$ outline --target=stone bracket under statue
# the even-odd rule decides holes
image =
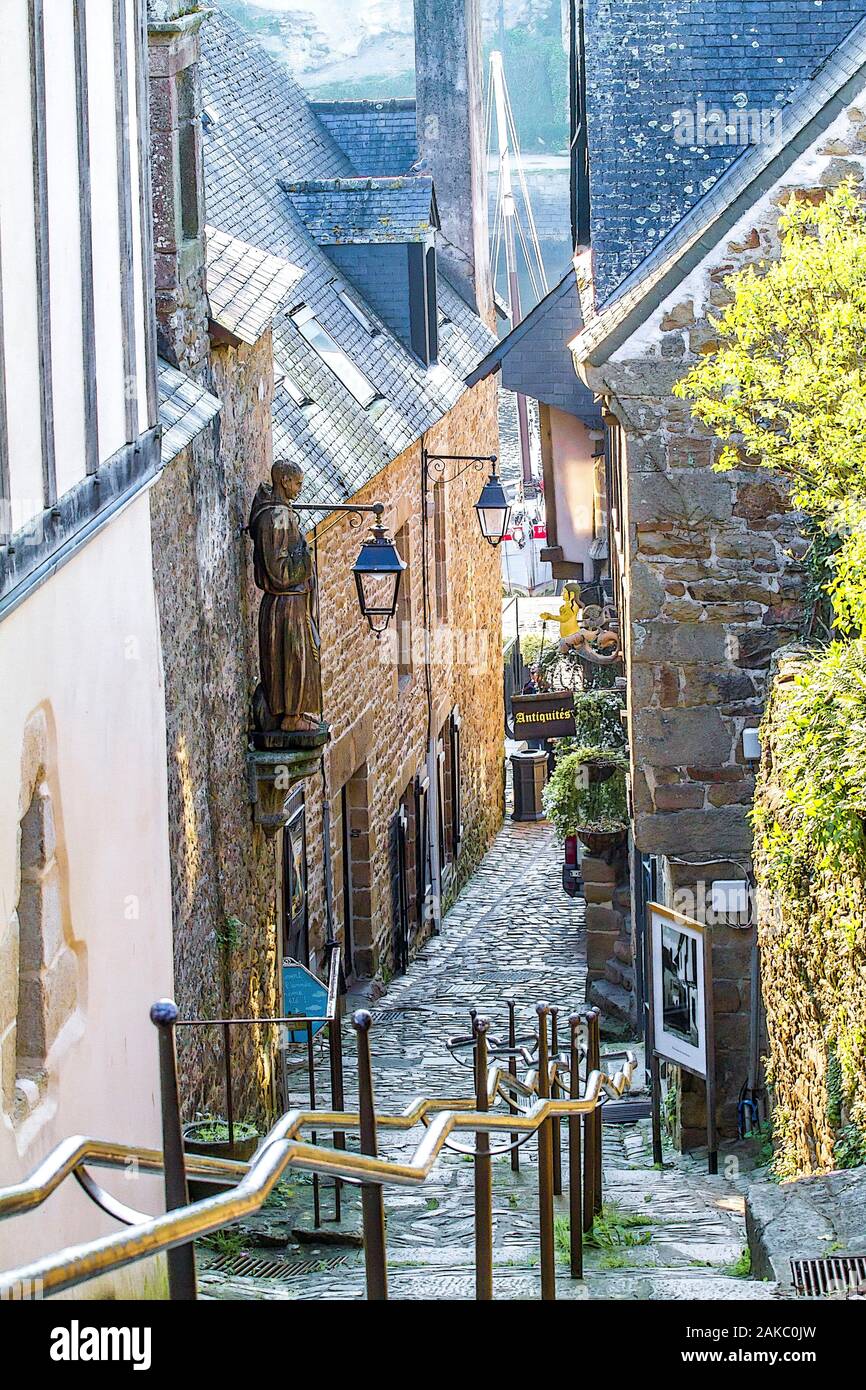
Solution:
[[[290,790],[297,782],[315,774],[319,768],[323,752],[330,739],[330,727],[323,722],[318,733],[296,734],[282,732],[263,735],[251,730],[246,758],[249,801],[253,808],[254,821],[270,834],[275,833],[288,822],[287,804]],[[259,746],[262,739],[271,741],[271,747]]]
[[[323,720],[319,637],[316,621],[316,580],[311,553],[293,503],[300,490],[304,474],[295,462],[280,460],[273,464],[270,484],[261,484],[253,500],[248,528],[253,544],[254,574],[257,587],[262,591],[258,620],[259,666],[261,677],[252,702],[253,725],[249,735],[247,761],[249,792],[256,822],[272,834],[287,822],[286,804],[292,785],[316,772],[330,736],[330,726]]]

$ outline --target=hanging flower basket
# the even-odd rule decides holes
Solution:
[[[597,852],[621,843],[627,833],[628,815],[625,781],[626,757],[614,750],[581,748],[560,759],[544,790],[545,812],[562,840],[571,835],[577,835],[588,848],[599,845]]]
[[[608,759],[601,757],[596,759],[588,757],[583,760],[588,772],[588,781],[590,785],[599,783],[609,780],[617,771],[622,769],[621,761],[617,759]]]
[[[597,856],[619,848],[626,843],[628,832],[628,826],[606,830],[596,830],[589,828],[577,828],[576,833],[581,842],[591,854]]]

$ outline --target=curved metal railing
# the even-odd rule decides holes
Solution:
[[[35,1209],[72,1174],[96,1204],[132,1229],[69,1248],[0,1275],[0,1298],[14,1298],[36,1288],[43,1297],[166,1251],[173,1297],[196,1297],[191,1241],[258,1212],[288,1168],[361,1184],[368,1297],[387,1297],[382,1186],[422,1186],[446,1147],[471,1154],[476,1164],[476,1279],[479,1298],[492,1296],[492,1227],[490,1209],[490,1159],[512,1147],[490,1148],[490,1135],[504,1132],[520,1140],[539,1135],[539,1185],[543,1297],[552,1297],[554,1125],[565,1119],[569,1126],[572,1270],[575,1275],[575,1242],[600,1205],[600,1105],[608,1098],[618,1098],[629,1088],[637,1059],[625,1053],[622,1067],[611,1075],[600,1069],[597,1010],[570,1016],[570,1055],[548,1054],[546,1005],[538,1005],[539,1031],[536,1059],[522,1048],[524,1060],[531,1061],[523,1080],[500,1061],[488,1062],[488,1042],[508,1053],[515,1051],[487,1037],[487,1020],[474,1019],[475,1097],[417,1097],[399,1114],[377,1114],[374,1108],[369,1042],[371,1016],[364,1010],[354,1016],[359,1058],[359,1111],[292,1110],[279,1118],[248,1163],[181,1153],[172,1028],[176,1020],[165,1000],[151,1012],[160,1029],[164,1151],[74,1137],[61,1142],[25,1180],[0,1191],[0,1219]],[[134,1161],[142,1171],[165,1173],[168,1212],[154,1218],[126,1206],[98,1186],[86,1167],[127,1168]],[[379,1157],[377,1131],[409,1131],[422,1123],[426,1128],[410,1159]],[[361,1153],[305,1141],[301,1136],[306,1128],[341,1133],[360,1131]],[[234,1189],[192,1204],[186,1199],[185,1174],[214,1182],[237,1181]],[[580,1119],[585,1123],[585,1186],[581,1201]],[[449,1142],[454,1131],[476,1134],[472,1149]],[[580,1060],[585,1059],[587,1076],[580,1095]],[[507,1110],[490,1109],[503,1100]]]

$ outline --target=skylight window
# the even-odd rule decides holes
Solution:
[[[372,337],[377,336],[381,330],[369,317],[351,295],[346,286],[340,281],[334,281],[333,286],[334,292],[354,318]]]
[[[284,368],[279,368],[275,373],[275,384],[283,387],[291,399],[298,408],[304,408],[314,403],[311,397],[299,387],[295,381]]]
[[[350,392],[361,406],[366,408],[380,397],[376,389],[318,321],[315,317],[312,310],[305,306],[292,314],[292,321],[305,340],[321,358],[332,372]]]

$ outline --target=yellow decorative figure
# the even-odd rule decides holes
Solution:
[[[562,605],[557,614],[542,612],[539,617],[544,621],[555,621],[559,623],[560,641],[572,636],[578,631],[580,620],[580,610],[577,596],[571,591],[565,590],[562,596]]]

